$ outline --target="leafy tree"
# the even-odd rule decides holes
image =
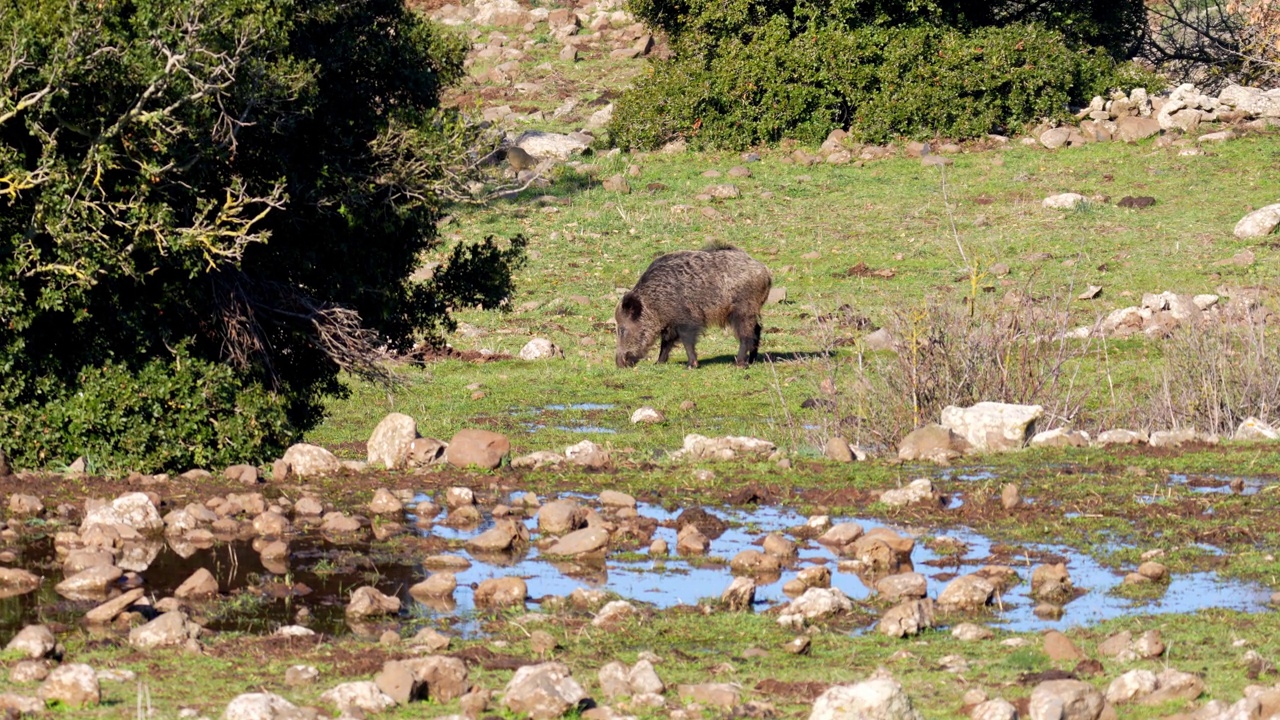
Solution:
[[[452,187],[473,135],[458,118],[439,109],[440,91],[461,76],[466,43],[406,9],[401,0],[115,0],[52,2],[11,0],[0,7],[0,172],[0,438],[14,438],[8,451],[21,465],[64,463],[93,445],[103,466],[204,464],[266,457],[317,419],[320,396],[341,391],[340,370],[377,375],[380,350],[403,348],[418,336],[438,340],[453,327],[447,310],[470,303],[498,308],[510,293],[511,268],[521,260],[523,239],[455,248],[450,262],[426,283],[409,280],[423,252],[436,247],[442,191]],[[142,416],[152,419],[155,432],[186,451],[155,452],[156,442],[134,442],[132,451],[116,440]],[[232,438],[192,434],[203,418],[205,425],[241,428]],[[115,422],[85,417],[78,435],[67,414],[116,416]],[[92,407],[82,401],[89,396],[115,399]],[[160,397],[153,408],[135,400]]]

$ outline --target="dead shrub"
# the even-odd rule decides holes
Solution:
[[[1273,416],[1280,404],[1280,351],[1275,345],[1275,339],[1259,315],[1239,323],[1208,323],[1182,329],[1165,341],[1163,348],[1164,360],[1157,383],[1157,392],[1153,393],[1146,413],[1156,427],[1189,428],[1229,437],[1244,419],[1255,417],[1265,420]]]
[[[1054,303],[1022,299],[1012,305],[992,303],[961,304],[930,302],[926,306],[892,311],[884,324],[896,344],[896,352],[868,352],[860,342],[845,369],[853,374],[835,397],[825,401],[837,420],[828,435],[841,435],[868,446],[890,447],[916,427],[938,420],[944,407],[951,405],[965,406],[982,401],[1044,405],[1043,429],[1066,424],[1080,413],[1089,391],[1076,384],[1081,359],[1094,350],[1093,341],[1066,338],[1067,316],[1053,309]]]

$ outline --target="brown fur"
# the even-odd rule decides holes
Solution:
[[[624,295],[615,312],[618,344],[615,357],[618,367],[631,367],[644,357],[655,342],[661,340],[658,362],[666,362],[676,340],[682,341],[690,367],[697,367],[695,347],[698,336],[707,327],[730,326],[740,342],[735,364],[745,366],[756,359],[761,331],[759,312],[770,291],[772,279],[768,269],[741,250],[731,247],[711,247],[704,250],[671,252],[657,258],[642,275],[633,289]]]

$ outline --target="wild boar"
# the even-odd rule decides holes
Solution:
[[[738,248],[713,246],[703,250],[671,252],[655,259],[631,290],[624,295],[615,311],[617,342],[615,358],[618,367],[632,367],[645,356],[656,340],[661,342],[657,363],[666,362],[677,339],[683,343],[690,368],[698,367],[695,347],[699,334],[708,326],[731,327],[740,344],[734,364],[743,367],[756,360],[761,334],[759,312],[770,291],[772,280],[769,269]]]

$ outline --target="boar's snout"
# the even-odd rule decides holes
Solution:
[[[638,358],[627,353],[620,351],[615,354],[616,364],[618,368],[630,368],[635,366],[638,362]]]

